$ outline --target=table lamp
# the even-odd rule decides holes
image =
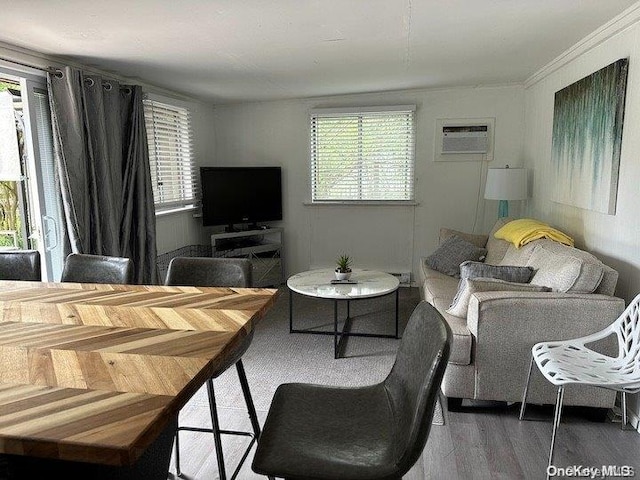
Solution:
[[[527,170],[524,168],[510,168],[507,164],[505,168],[492,168],[488,169],[484,198],[494,200],[499,200],[498,214],[499,218],[508,216],[508,200],[523,200],[527,198]]]

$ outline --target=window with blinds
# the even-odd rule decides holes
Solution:
[[[148,143],[151,174],[155,206],[157,211],[189,206],[196,204],[197,190],[197,176],[193,161],[190,113],[188,109],[149,99],[143,100]]]
[[[352,109],[313,109],[310,116],[311,192],[311,202],[364,202],[371,201],[414,202],[415,124],[415,106],[398,106],[394,107],[376,107]]]

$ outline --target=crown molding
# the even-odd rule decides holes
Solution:
[[[525,80],[524,87],[528,88],[545,78],[560,68],[592,49],[596,47],[634,25],[640,20],[640,1],[626,9],[626,10],[585,37]]]

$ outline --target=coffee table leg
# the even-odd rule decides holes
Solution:
[[[291,290],[289,290],[289,317],[290,333],[294,332],[293,331],[293,298],[294,292]]]
[[[399,289],[396,289],[395,296],[395,339],[399,338]]]
[[[334,359],[338,359],[338,301],[334,299]]]

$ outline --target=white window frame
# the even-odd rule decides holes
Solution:
[[[191,113],[189,107],[180,101],[146,93],[143,102],[153,191],[156,214],[160,214],[183,210],[196,208],[199,201],[199,187],[195,162],[193,152],[193,138],[191,122]],[[168,146],[167,141],[173,142]],[[172,122],[171,115],[175,115]]]
[[[310,164],[310,205],[335,204],[384,204],[415,205],[415,115],[416,105],[396,105],[394,106],[381,106],[342,108],[325,108],[311,109],[309,113],[310,150],[309,154]],[[374,198],[370,198],[370,193],[362,193],[367,188],[359,174],[356,180],[351,179],[357,192],[348,192],[348,187],[345,188],[345,195],[330,196],[321,194],[318,189],[318,169],[322,164],[322,159],[318,157],[318,143],[322,141],[318,136],[317,124],[319,118],[339,121],[342,118],[358,119],[358,131],[357,140],[354,139],[353,146],[356,151],[362,152],[363,135],[366,130],[366,121],[372,122],[377,115],[382,116],[388,115],[392,116],[405,115],[409,122],[404,154],[397,157],[398,167],[404,169],[404,173],[400,174],[398,180],[399,185],[403,183],[391,198],[381,189],[372,193],[377,194]],[[358,152],[357,159],[357,170],[360,172],[366,169],[370,159]]]

